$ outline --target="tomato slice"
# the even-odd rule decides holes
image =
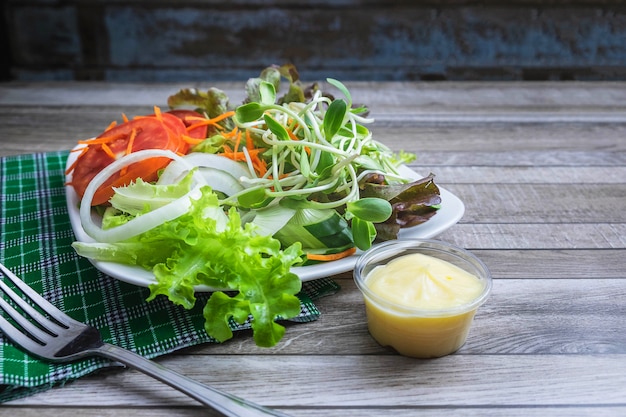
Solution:
[[[197,139],[203,139],[207,137],[208,127],[207,125],[197,126],[190,128],[192,126],[197,123],[197,118],[206,118],[198,112],[192,110],[178,109],[176,110],[171,110],[162,114],[170,114],[175,116],[182,120],[187,129],[187,136]]]
[[[186,153],[190,145],[182,139],[184,135],[188,136],[188,132],[184,123],[182,120],[174,115],[167,113],[162,113],[160,116],[162,121],[168,129],[172,140],[179,143],[180,148],[175,150],[180,153]],[[157,116],[152,116],[158,118]]]
[[[186,132],[185,126],[178,118],[167,116],[160,119],[154,116],[138,117],[106,131],[93,140],[85,142],[89,148],[79,156],[74,166],[71,184],[81,199],[91,180],[105,167],[117,159],[129,153],[147,149],[156,149],[169,150],[179,153],[186,153],[189,145],[182,139],[181,132]],[[156,180],[159,171],[171,161],[167,158],[155,157],[132,164],[112,176],[97,190],[92,201],[93,206],[107,203],[114,193],[113,188],[127,185],[138,178],[148,182]]]

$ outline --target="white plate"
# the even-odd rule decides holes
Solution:
[[[433,217],[424,223],[413,227],[402,229],[399,234],[398,238],[430,238],[439,234],[457,223],[463,216],[465,209],[463,202],[456,196],[440,186],[441,207]],[[146,287],[155,282],[154,274],[140,267],[125,265],[112,262],[92,261],[93,265],[102,272],[112,277],[131,284]],[[353,269],[360,251],[355,255],[335,261],[326,262],[309,266],[297,267],[292,268],[292,272],[298,275],[303,282],[333,275],[349,271]],[[81,224],[79,212],[80,200],[72,186],[66,186],[66,198],[70,221],[76,238],[79,242],[96,242],[86,234]],[[407,167],[401,167],[401,173],[407,177],[416,179],[423,178],[419,174]],[[77,157],[78,152],[72,152],[68,158],[67,167],[70,167]],[[216,289],[205,287],[198,287],[197,291],[210,291]],[[71,176],[66,177],[66,183],[71,183]]]

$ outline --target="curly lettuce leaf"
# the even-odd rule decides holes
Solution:
[[[191,189],[194,174],[191,170],[181,181],[171,184],[156,185],[146,182],[141,178],[137,178],[134,182],[126,186],[115,188],[115,193],[109,201],[112,207],[118,210],[134,216],[146,212],[151,211],[171,203],[175,200],[182,197]]]
[[[210,118],[216,117],[231,110],[228,95],[223,91],[215,87],[211,87],[206,91],[202,91],[195,88],[187,88],[179,90],[178,92],[168,97],[168,106],[172,109],[191,108],[202,114],[206,114]],[[223,127],[232,129],[234,127],[229,119],[225,119],[219,122]]]
[[[157,282],[150,285],[149,301],[160,295],[166,296],[174,303],[190,310],[195,304],[194,286],[204,285],[236,292],[231,296],[219,290],[213,293],[204,309],[205,327],[209,335],[221,342],[233,337],[228,324],[231,319],[241,323],[251,316],[254,340],[258,346],[273,347],[284,335],[285,329],[275,321],[299,315],[300,303],[296,295],[301,290],[301,280],[290,270],[292,266],[301,262],[303,254],[299,243],[281,251],[280,242],[270,236],[259,236],[250,224],[242,227],[239,213],[234,209],[230,209],[225,223],[214,218],[221,210],[217,197],[209,187],[203,187],[201,196],[196,200],[192,200],[190,210],[183,215],[137,236],[118,243],[106,244],[77,242],[73,245],[79,254],[97,260],[112,260],[142,267],[153,271]]]
[[[276,319],[296,316],[300,311],[300,303],[298,298],[293,296],[301,290],[301,280],[289,270],[294,263],[301,261],[301,251],[299,245],[293,245],[281,252],[279,242],[270,238],[272,245],[261,244],[268,249],[265,256],[247,254],[245,249],[230,255],[239,260],[235,269],[228,272],[237,283],[239,292],[231,297],[222,292],[214,293],[204,308],[204,317],[218,317],[222,320],[205,320],[205,327],[208,334],[228,339],[233,336],[228,323],[229,316],[240,323],[247,319],[249,313],[254,318],[251,323],[255,343],[260,346],[274,346],[283,336],[285,331],[284,327],[276,323]],[[239,279],[236,277],[261,277],[261,279]],[[267,238],[256,236],[260,243],[268,240]]]

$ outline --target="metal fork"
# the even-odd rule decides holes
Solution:
[[[131,351],[103,342],[99,331],[93,327],[73,319],[55,307],[0,263],[0,270],[24,295],[20,296],[5,283],[4,279],[0,279],[0,288],[14,303],[10,303],[0,294],[0,308],[14,321],[12,323],[0,314],[0,330],[14,343],[33,355],[55,362],[68,362],[90,356],[99,356],[114,360],[144,373],[178,390],[227,416],[276,416],[289,417],[284,413],[270,409],[202,384],[166,368]],[[34,306],[38,307],[43,313],[37,310]]]

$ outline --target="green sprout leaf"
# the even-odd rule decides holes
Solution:
[[[276,97],[276,90],[273,84],[264,81],[260,83],[259,88],[260,98],[261,104],[266,105],[271,105],[275,103]]]
[[[324,117],[323,126],[326,140],[330,141],[332,138],[339,130],[342,127],[347,108],[347,103],[342,99],[334,100],[330,105]]]
[[[253,188],[239,195],[237,199],[239,205],[243,208],[260,208],[265,206],[273,199],[267,197],[266,194],[265,189],[261,188]]]
[[[235,112],[235,116],[240,123],[246,123],[251,122],[257,120],[262,117],[265,107],[260,104],[256,102],[251,102],[237,107]]]
[[[362,220],[378,223],[386,221],[392,215],[392,206],[388,201],[380,198],[370,197],[366,198],[362,198],[356,201],[350,202],[347,203],[347,211],[353,216]]]
[[[351,226],[352,233],[354,242],[357,248],[364,250],[369,249],[377,234],[376,229],[371,221],[362,220],[357,217],[352,219]]]
[[[340,91],[345,97],[348,103],[348,107],[351,107],[352,103],[352,100],[350,92],[344,84],[337,80],[332,78],[327,78],[327,82],[335,87],[340,90]]]
[[[275,136],[280,140],[286,141],[291,140],[288,133],[284,126],[277,121],[268,114],[264,114],[264,119],[268,127]]]

